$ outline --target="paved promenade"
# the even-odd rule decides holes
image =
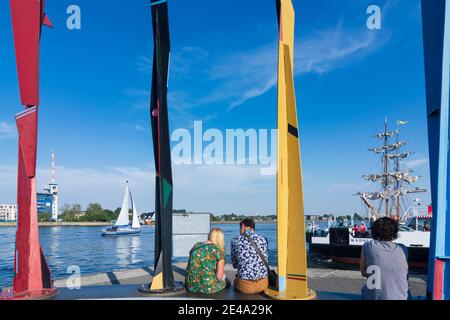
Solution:
[[[147,284],[151,282],[153,272],[152,268],[141,268],[139,269],[127,270],[84,276],[80,279],[82,287],[89,287],[95,296],[87,296],[78,290],[70,290],[64,289],[67,285],[67,280],[63,279],[55,281],[55,287],[62,288],[60,299],[66,298],[71,299],[80,297],[81,298],[103,297],[100,292],[105,296],[105,291],[111,291],[111,297],[122,297],[120,292],[129,292],[133,298],[139,297],[135,293],[137,287],[143,284]],[[330,299],[355,299],[359,298],[360,290],[366,280],[356,271],[336,270],[328,269],[309,269],[308,272],[310,288],[320,293],[326,293],[333,292],[333,295],[326,294],[321,296]],[[413,297],[421,297],[425,296],[426,288],[426,277],[423,275],[412,275],[410,278],[410,285]],[[179,263],[174,266],[175,277],[177,281],[184,281],[186,263]],[[235,276],[235,272],[229,264],[225,269],[228,278],[233,280]],[[222,299],[233,299],[238,297],[235,295],[226,294],[215,298]],[[239,299],[260,299],[260,297],[244,297],[240,296]],[[189,295],[190,298],[205,298],[203,297]],[[99,292],[95,293],[95,287],[97,287]]]

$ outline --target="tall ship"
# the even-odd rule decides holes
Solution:
[[[359,263],[362,245],[371,240],[371,232],[370,227],[374,221],[382,217],[391,217],[399,222],[399,236],[396,242],[403,244],[408,248],[410,266],[419,268],[426,267],[428,259],[428,253],[430,241],[430,230],[432,215],[430,207],[422,207],[419,195],[428,191],[416,185],[421,178],[405,166],[405,161],[414,153],[404,150],[408,143],[400,138],[400,126],[407,125],[408,121],[397,121],[397,130],[389,131],[388,122],[386,118],[383,131],[375,136],[382,144],[368,150],[380,158],[381,167],[378,173],[364,175],[363,179],[374,184],[375,188],[369,191],[363,191],[356,194],[360,199],[366,212],[366,219],[356,222],[352,221],[341,222],[338,226],[335,221],[329,221],[327,228],[311,228],[308,237],[310,253],[317,253],[330,258],[337,262],[350,263]]]

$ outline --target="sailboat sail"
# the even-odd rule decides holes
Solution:
[[[129,188],[127,184],[125,191],[124,197],[120,213],[118,218],[115,224],[116,227],[121,227],[130,225],[129,224],[129,202],[128,198],[129,192]]]
[[[102,231],[102,236],[109,236],[132,235],[138,235],[141,231],[140,224],[139,215],[137,210],[127,181],[127,183],[120,213],[116,222],[112,228],[107,228]],[[133,215],[132,216],[132,223],[130,228],[130,220],[129,218],[130,204],[131,202]]]
[[[140,223],[138,211],[137,211],[135,203],[132,196],[131,190],[129,190],[129,196],[131,201],[132,207],[132,226],[131,224],[132,229],[140,229]]]
[[[139,215],[135,205],[134,200],[132,200],[133,211],[132,228],[135,229],[140,229],[140,226]]]

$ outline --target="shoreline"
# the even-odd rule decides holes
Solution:
[[[111,226],[111,223],[101,222],[40,222],[38,227],[90,227]],[[228,225],[238,225],[241,221],[211,221],[211,225],[221,225],[219,224]],[[0,228],[16,228],[16,222],[0,222]],[[278,223],[275,221],[257,221],[256,224],[263,225],[268,225]],[[309,220],[304,221],[309,223]]]
[[[106,226],[110,226],[112,223],[98,222],[40,222],[38,227],[91,227]],[[224,224],[239,224],[239,221],[211,221],[211,225]],[[16,227],[16,222],[0,222],[0,227]],[[257,224],[275,224],[277,221],[265,221],[263,222],[257,222]]]
[[[100,222],[40,222],[38,227],[91,227],[106,226],[110,226],[112,223]],[[229,225],[233,224],[238,225],[241,221],[211,221],[211,225],[215,225],[222,224]],[[16,227],[16,222],[0,222],[0,228],[5,227],[3,228],[10,227]],[[256,224],[265,225],[276,224],[276,221],[257,221]]]
[[[41,222],[38,227],[88,227],[109,226],[111,225],[111,223],[99,222]],[[0,227],[16,227],[16,222],[0,222]]]
[[[240,224],[240,221],[211,221],[211,224]],[[276,224],[276,221],[256,221],[256,224]]]
[[[39,222],[39,227],[104,227],[112,225],[110,222]],[[0,222],[0,228],[16,228],[16,222]],[[241,221],[211,221],[211,225],[224,224],[239,224]],[[257,221],[256,224],[276,224],[276,221]]]

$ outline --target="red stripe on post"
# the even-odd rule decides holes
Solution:
[[[444,261],[437,259],[436,258],[435,265],[435,273],[434,284],[433,299],[436,300],[443,300],[443,290],[444,270]]]
[[[292,280],[300,281],[304,281],[305,283],[306,279],[298,278],[291,277],[287,277],[287,279]]]

